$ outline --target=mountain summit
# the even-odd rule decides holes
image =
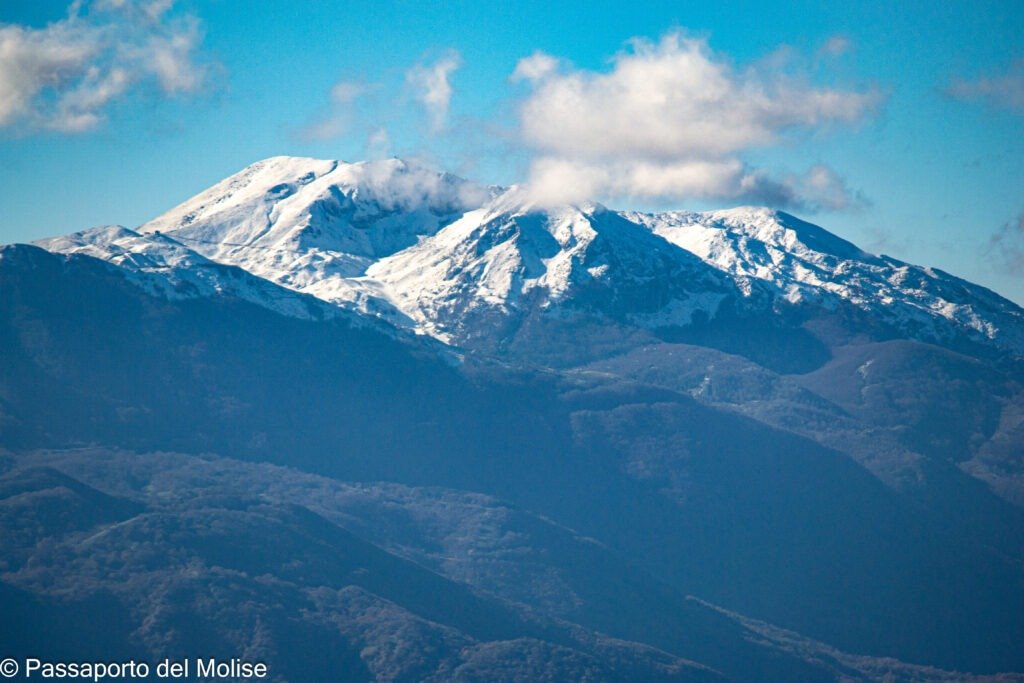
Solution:
[[[391,323],[457,345],[484,350],[521,348],[542,327],[546,336],[578,337],[583,329],[597,348],[619,349],[642,340],[721,336],[745,320],[803,326],[811,319],[858,320],[846,333],[921,340],[959,349],[978,346],[1024,355],[1024,310],[989,290],[945,273],[870,254],[819,227],[782,212],[752,207],[722,211],[646,213],[613,211],[597,204],[538,207],[523,189],[488,187],[397,159],[356,163],[278,156],[252,165],[138,228],[129,248],[109,249],[110,235],[105,229],[37,243],[52,251],[89,253],[120,264],[130,252],[140,259],[166,248],[166,238],[196,254],[191,260],[237,266],[250,274],[333,305],[382,317]]]

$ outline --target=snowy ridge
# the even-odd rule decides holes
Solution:
[[[818,227],[780,211],[747,207],[730,210],[699,213],[677,211],[657,214],[629,213],[629,217],[674,244],[685,249],[732,276],[746,292],[754,281],[770,285],[776,296],[794,304],[809,303],[834,309],[842,300],[869,312],[915,337],[942,342],[959,333],[1020,352],[1024,351],[1024,310],[984,288],[937,270],[913,265],[888,257],[872,255]]]
[[[536,309],[565,313],[583,302],[613,319],[623,318],[641,326],[686,325],[698,309],[713,315],[722,299],[733,291],[729,283],[692,256],[643,231],[597,203],[541,210],[532,205],[519,188],[512,188],[487,205],[465,215],[430,238],[374,264],[366,272],[367,279],[378,282],[393,304],[433,335],[456,340],[480,333],[466,326],[473,316],[489,313],[507,318]]]
[[[161,234],[147,235],[119,226],[102,226],[66,236],[38,241],[37,245],[52,252],[67,254],[82,254],[103,260],[122,268],[129,280],[151,294],[172,300],[228,296],[254,303],[284,315],[302,319],[320,319],[339,316],[343,312],[312,297],[306,297],[276,285],[236,267],[215,262],[188,248],[169,237]]]
[[[176,239],[216,261],[238,265],[253,274],[326,301],[376,314],[393,313],[379,310],[383,297],[357,280],[375,260],[415,244],[420,236],[434,234],[442,225],[489,198],[491,190],[447,174],[439,173],[396,159],[352,164],[303,158],[275,157],[252,165],[138,229],[141,233],[172,233]]]
[[[306,298],[288,300],[274,284],[319,299],[330,307],[348,309],[457,345],[506,333],[528,314],[568,320],[583,315],[646,330],[690,325],[696,318],[713,319],[729,298],[749,310],[769,312],[780,305],[833,310],[850,305],[914,338],[943,344],[964,337],[1024,355],[1024,310],[993,292],[942,272],[867,253],[821,228],[781,212],[752,207],[701,213],[677,211],[662,213],[616,212],[594,203],[549,208],[536,206],[522,188],[491,188],[396,159],[355,163],[277,156],[249,166],[136,230],[103,228],[38,243],[51,251],[90,254],[124,267],[151,290],[182,297],[189,291],[226,292],[293,315],[305,316]],[[245,278],[218,269],[217,264],[237,266],[251,277]]]

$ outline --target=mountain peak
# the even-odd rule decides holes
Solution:
[[[776,305],[794,305],[826,312],[852,306],[902,335],[939,343],[963,337],[1024,353],[1024,310],[988,291],[943,273],[870,254],[824,229],[781,211],[748,205],[720,211],[646,213],[614,211],[594,202],[548,206],[523,186],[488,187],[399,158],[357,162],[278,156],[254,163],[134,231],[111,226],[45,242],[54,251],[89,253],[117,264],[168,264],[178,268],[228,264],[284,287],[458,343],[515,329],[515,318],[594,315],[644,333],[714,318],[726,298],[740,299],[742,307],[768,315]]]
[[[336,272],[346,276],[358,275],[370,261],[412,245],[420,236],[432,233],[470,208],[475,208],[491,197],[489,188],[397,158],[353,163],[297,157],[273,157],[251,165],[139,228],[139,233],[166,233],[213,259],[237,264],[267,278],[276,271],[266,269],[269,261],[286,267],[297,258],[307,256],[322,263],[325,256],[330,262],[324,276]]]
[[[818,226],[805,221],[783,211],[762,207],[739,207],[732,209],[708,212],[704,214],[712,222],[718,222],[729,228],[743,232],[764,242],[794,248],[799,244],[807,249],[845,259],[853,259],[861,261],[873,261],[876,257],[862,250],[857,246]]]
[[[493,188],[494,192],[493,198],[483,207],[488,216],[497,216],[503,214],[511,216],[516,216],[534,213],[556,216],[562,216],[573,213],[586,215],[590,215],[609,210],[603,205],[594,201],[587,201],[553,204],[540,200],[528,186],[520,184],[516,184],[503,188]]]

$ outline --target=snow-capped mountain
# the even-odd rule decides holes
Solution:
[[[249,274],[334,305],[369,314],[449,343],[494,350],[535,319],[558,325],[582,319],[642,337],[713,321],[722,314],[766,316],[786,309],[805,317],[851,310],[865,314],[892,335],[943,344],[969,340],[1024,355],[1024,310],[995,293],[947,274],[865,252],[827,231],[780,212],[755,207],[703,213],[676,212],[658,213],[616,212],[594,203],[553,208],[536,206],[522,187],[492,188],[398,160],[353,163],[277,156],[250,166],[136,230],[100,229],[38,243],[51,251],[88,253],[149,276],[169,269],[176,282],[197,279],[215,263],[237,266]],[[263,297],[258,286],[226,287],[222,290],[251,300]]]
[[[251,302],[287,316],[304,319],[321,319],[342,315],[343,311],[318,299],[286,289],[235,266],[209,259],[170,237],[159,233],[145,234],[119,226],[103,226],[61,237],[42,240],[36,243],[49,251],[66,254],[82,254],[103,260],[120,267],[129,280],[151,294],[174,300],[227,296]]]
[[[376,260],[416,244],[420,237],[435,234],[440,227],[487,200],[494,191],[448,174],[439,173],[396,159],[351,164],[304,158],[276,157],[253,164],[139,228],[141,233],[173,235],[175,239],[216,261],[236,265],[260,277],[331,303],[385,316],[393,322],[409,326],[372,284],[360,278]]]
[[[510,335],[523,316],[543,312],[563,320],[594,314],[612,322],[648,328],[689,324],[698,311],[712,317],[724,298],[739,295],[733,283],[702,261],[598,204],[542,209],[532,204],[520,188],[512,188],[480,209],[474,210],[413,246],[381,260],[367,268],[366,278],[378,284],[390,301],[429,333],[461,344],[495,332]]]
[[[863,309],[912,336],[941,343],[960,333],[1019,352],[1024,351],[1024,311],[993,292],[936,269],[912,265],[887,256],[874,256],[821,228],[782,212],[761,208],[744,207],[730,210],[701,213],[671,212],[657,214],[627,213],[627,217],[649,228],[652,232],[691,252],[735,278],[741,288],[748,292],[754,282],[767,283],[777,297],[794,304],[811,304],[833,309],[843,301]]]

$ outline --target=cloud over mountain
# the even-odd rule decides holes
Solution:
[[[320,141],[334,139],[350,130],[357,117],[357,106],[360,99],[365,97],[372,87],[360,82],[341,79],[330,88],[328,104],[316,117],[312,119],[298,131],[298,138],[307,141]]]
[[[819,205],[807,188],[833,177],[829,196],[844,186],[834,171],[811,171],[806,184],[790,179],[773,179],[743,161],[744,152],[779,144],[790,131],[818,131],[833,125],[851,125],[867,119],[883,100],[878,90],[846,90],[814,86],[802,75],[791,73],[778,62],[739,68],[711,50],[706,41],[674,32],[655,42],[635,38],[630,48],[614,57],[610,71],[598,72],[581,69],[559,69],[553,57],[537,52],[519,62],[512,79],[528,81],[533,87],[520,106],[521,139],[536,152],[531,179],[541,194],[556,200],[598,194],[650,197],[775,201],[782,205]],[[824,203],[832,208],[852,203],[849,197]]]
[[[415,98],[425,109],[429,117],[431,130],[436,133],[444,128],[453,91],[450,81],[451,74],[461,66],[461,56],[456,50],[450,50],[431,64],[421,63],[414,66],[406,73],[406,81],[413,87]]]

